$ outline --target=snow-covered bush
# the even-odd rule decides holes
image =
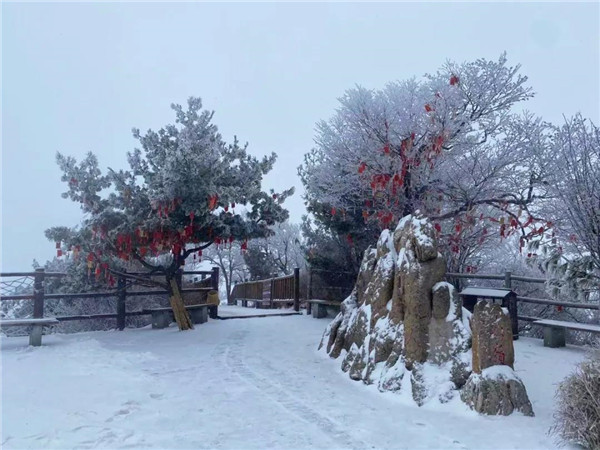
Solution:
[[[557,392],[557,410],[554,415],[555,422],[552,431],[567,441],[571,441],[590,449],[600,449],[600,352],[596,351],[586,360],[579,364],[575,372],[560,383]]]

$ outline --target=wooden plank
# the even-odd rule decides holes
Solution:
[[[0,277],[33,277],[35,276],[35,272],[2,272],[4,273],[0,273]],[[45,276],[48,277],[63,277],[67,275],[66,273],[56,272],[45,272]]]
[[[213,307],[217,305],[211,304],[198,304],[196,305],[189,305],[185,306],[185,310],[190,310],[206,308]],[[143,309],[142,311],[149,313],[156,312],[172,311],[172,307],[163,307],[159,308],[155,308]]]
[[[63,321],[81,320],[102,319],[110,319],[119,317],[116,313],[106,313],[108,314],[85,315],[60,316],[57,316],[57,319],[62,322]]]
[[[212,306],[217,306],[213,304],[198,304],[196,305],[191,305],[185,306],[185,309],[188,310],[204,309],[209,308]]]
[[[502,299],[506,298],[509,293],[513,292],[509,289],[487,288],[479,287],[468,287],[458,294],[464,296],[472,296],[486,298],[491,298]]]
[[[505,280],[505,275],[479,274],[457,273],[446,273],[446,277],[466,279],[473,279],[496,280]],[[518,281],[534,283],[545,283],[549,280],[542,278],[529,277],[514,275],[511,274],[511,279],[514,281]]]
[[[86,293],[77,293],[49,294],[45,295],[45,299],[65,299],[92,298],[113,297],[117,295],[116,289],[115,291],[92,292]]]
[[[531,322],[539,320],[543,320],[540,318],[528,316],[523,316],[519,315],[518,318],[518,320],[523,321]]]
[[[272,279],[276,281],[282,280],[293,279],[294,275],[292,274],[288,275],[278,277]]]
[[[504,281],[505,277],[505,275],[496,275],[478,274],[474,274],[452,273],[446,273],[446,277],[456,278],[473,279],[481,279],[496,280],[500,280]]]
[[[117,310],[117,327],[120,331],[124,330],[125,326],[126,318],[126,299],[127,295],[126,282],[124,275],[119,275],[118,280]]]
[[[157,277],[162,276],[163,278],[166,274],[159,272],[154,273],[142,272],[128,272],[130,275],[141,276]],[[183,271],[182,274],[185,275],[211,275],[213,271]]]
[[[552,300],[536,298],[528,297],[523,297],[517,296],[517,300],[522,302],[549,305],[568,307],[575,308],[596,310],[600,310],[600,305],[595,304],[585,303],[564,302]]]
[[[300,269],[298,268],[294,268],[294,276],[293,280],[294,280],[293,286],[294,290],[294,310],[299,313],[300,303]]]
[[[6,319],[0,320],[0,326],[3,327],[19,326],[34,325],[52,325],[59,324],[59,320],[56,318],[29,318],[27,319]]]
[[[329,306],[340,306],[342,302],[329,301],[323,300],[308,300],[309,303],[313,304],[317,304]]]
[[[115,313],[106,313],[108,314],[84,315],[60,316],[55,317],[61,322],[65,321],[80,320],[106,319],[117,318],[119,315]],[[142,311],[133,311],[129,312],[126,312],[125,316],[127,317],[136,316],[149,315],[150,313]]]
[[[525,282],[542,284],[547,282],[549,280],[542,278],[529,277],[523,276],[513,275],[511,276],[512,280]]]
[[[44,316],[43,312],[44,308],[45,287],[44,286],[45,272],[44,268],[38,268],[35,272],[33,291],[34,298],[33,311],[33,318],[43,318]]]
[[[569,322],[561,321],[546,319],[538,320],[532,323],[541,326],[552,327],[565,328],[596,333],[600,333],[600,326],[595,325],[591,324],[585,324],[573,322]]]
[[[0,297],[0,301],[12,301],[27,300],[31,300],[35,297],[34,296],[33,294],[30,294],[26,295],[4,295]]]
[[[219,316],[218,319],[223,320],[237,319],[260,318],[272,317],[287,316],[294,316],[301,315],[301,313],[299,312],[288,312],[286,313],[269,314],[251,315],[235,316],[227,317],[223,317]]]
[[[117,296],[117,291],[104,291],[102,292],[75,293],[45,294],[44,299],[81,299],[94,298],[113,297]],[[131,291],[127,292],[127,297],[134,296],[157,295],[167,295],[169,292],[165,290],[149,290],[147,291]],[[19,300],[30,300],[34,299],[34,294],[29,294],[27,295],[13,295],[1,296],[0,301]],[[207,287],[200,287],[198,288],[183,288],[181,293],[198,292],[207,292],[214,289]]]

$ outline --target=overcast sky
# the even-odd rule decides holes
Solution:
[[[135,147],[130,128],[155,129],[174,121],[170,103],[184,103],[190,95],[203,97],[205,107],[215,111],[215,122],[227,139],[236,134],[256,156],[275,151],[280,157],[265,185],[279,190],[294,185],[298,192],[288,204],[293,221],[299,221],[304,209],[297,167],[312,144],[315,122],[331,116],[343,91],[357,84],[379,89],[387,82],[433,72],[447,59],[466,61],[482,57],[495,60],[506,49],[510,64],[520,63],[537,95],[526,108],[554,122],[578,112],[599,122],[599,3],[405,3],[365,4],[349,3],[175,4],[143,3],[39,4],[2,2],[2,270],[29,270],[34,257],[42,263],[54,255],[54,245],[46,240],[42,231],[53,225],[76,225],[82,217],[77,206],[59,195],[64,189],[55,160],[56,151],[79,157],[90,151],[98,153],[102,167],[125,168],[127,151]]]

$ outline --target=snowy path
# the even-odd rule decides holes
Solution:
[[[219,305],[218,315],[225,318],[234,317],[262,316],[269,315],[290,315],[295,314],[294,310],[290,308],[270,309],[266,309],[250,307],[246,307],[231,305]]]
[[[326,321],[300,316],[209,322],[190,332],[180,333],[173,327],[166,330],[145,329],[46,336],[42,348],[25,348],[27,338],[2,338],[3,389],[2,394],[2,448],[165,448],[430,448],[453,449],[510,448],[549,448],[555,445],[546,433],[550,425],[554,388],[553,384],[563,378],[585,354],[579,348],[545,349],[540,341],[523,339],[516,343],[516,371],[525,380],[537,417],[481,417],[469,411],[459,402],[418,408],[402,395],[382,394],[375,389],[350,380],[339,369],[339,363],[315,351]]]

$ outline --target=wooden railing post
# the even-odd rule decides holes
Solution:
[[[511,294],[508,298],[508,303],[507,305],[511,322],[511,326],[513,335],[513,340],[517,340],[519,336],[518,335],[518,304],[516,296]],[[512,275],[511,271],[506,271],[504,275],[504,289],[512,289]]]
[[[212,268],[211,279],[211,288],[217,291],[218,293],[219,287],[219,269],[218,267],[214,267]]]
[[[309,300],[312,300],[313,292],[313,273],[312,268],[309,268],[308,279],[308,284],[307,303],[306,307],[307,311],[307,315],[311,314],[312,305]]]
[[[508,289],[512,289],[512,275],[511,271],[506,271],[504,275],[504,288]]]
[[[117,283],[117,327],[120,331],[124,330],[125,326],[126,314],[126,298],[127,294],[126,289],[126,279],[124,275],[119,275]]]
[[[45,275],[45,268],[38,268],[35,270],[34,281],[34,294],[33,317],[36,318],[43,318],[44,310],[44,301],[45,289],[44,285]]]
[[[518,325],[518,306],[517,298],[516,294],[511,294],[508,298],[508,307],[513,337],[513,340],[517,340],[519,336]]]
[[[300,269],[298,268],[294,268],[294,309],[297,313],[299,311],[300,303]]]
[[[269,295],[270,304],[269,309],[273,309],[273,305],[274,293],[275,282],[274,278],[271,278],[270,283],[270,297]]]

